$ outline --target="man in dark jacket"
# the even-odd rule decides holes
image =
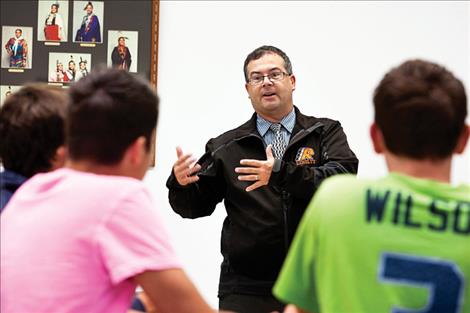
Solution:
[[[193,158],[177,147],[177,160],[167,184],[171,206],[181,217],[196,218],[210,215],[220,201],[224,201],[227,213],[222,232],[222,253],[224,258],[221,269],[219,288],[220,309],[261,313],[282,310],[282,304],[272,297],[271,291],[299,221],[314,192],[325,178],[336,174],[357,172],[358,160],[348,145],[346,137],[339,122],[330,119],[305,116],[293,105],[292,94],[295,87],[295,78],[290,61],[286,54],[276,47],[262,45],[247,56],[244,66],[246,88],[255,111],[251,119],[239,127],[210,140],[206,146],[206,152],[193,167]]]

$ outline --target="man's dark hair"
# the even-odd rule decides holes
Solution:
[[[286,70],[288,75],[292,74],[292,65],[289,58],[283,51],[278,48],[271,46],[269,46],[265,45],[258,48],[253,51],[246,57],[243,70],[244,70],[245,81],[248,82],[249,79],[247,71],[247,67],[250,61],[256,60],[262,57],[267,54],[276,54],[280,56],[284,61],[284,66]]]
[[[5,169],[13,171],[26,177],[30,177],[39,172],[45,172],[51,169],[51,161],[54,157],[58,147],[64,144],[65,138],[65,122],[66,108],[68,100],[66,92],[62,89],[42,84],[31,84],[24,87],[10,95],[5,101],[0,113],[0,155]]]
[[[375,118],[376,123],[383,133],[385,144],[388,150],[395,154],[416,159],[442,159],[451,155],[463,130],[467,113],[467,99],[462,82],[446,69],[438,64],[421,60],[412,60],[404,63],[388,72],[377,87],[374,94]]]
[[[146,140],[146,146],[149,151],[153,137],[152,135],[156,126],[158,115],[158,99],[156,95],[150,88],[147,82],[142,79],[133,76],[126,71],[115,69],[107,69],[101,68],[76,82],[70,89],[70,96],[71,102],[68,109],[66,130],[69,155],[72,160],[91,160],[99,164],[108,165],[113,165],[119,162],[122,158],[126,149],[140,136],[144,136]]]

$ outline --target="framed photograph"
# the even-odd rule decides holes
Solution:
[[[122,69],[131,72],[137,72],[138,56],[138,31],[122,31],[109,30],[108,33],[108,50],[107,63],[108,67],[112,67]]]
[[[48,76],[48,82],[52,83],[56,83],[69,84],[74,82],[88,75],[91,69],[91,59],[92,55],[84,53],[59,53],[51,52],[49,55],[48,69],[49,67]]]
[[[103,34],[104,22],[103,18],[104,14],[104,3],[99,1],[73,1],[73,30],[74,42],[99,43],[103,43]]]
[[[2,45],[3,47],[1,57],[1,67],[5,68],[32,69],[33,45],[33,27],[17,26],[2,26]]]
[[[66,0],[38,0],[37,34],[37,41],[46,41],[67,42],[67,37],[68,18],[69,12],[69,2]]]
[[[20,89],[23,86],[15,85],[10,86],[8,85],[1,85],[0,88],[0,106],[3,106],[4,101],[13,93]]]

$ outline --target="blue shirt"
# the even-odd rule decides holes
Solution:
[[[279,123],[282,125],[281,130],[281,134],[283,139],[287,146],[291,136],[293,129],[295,125],[296,116],[294,108],[292,111],[284,117],[283,117]],[[257,129],[259,133],[263,138],[266,145],[272,144],[274,137],[274,132],[270,128],[272,122],[266,120],[259,115],[257,115]]]
[[[21,175],[9,170],[6,170],[0,173],[0,214],[12,196],[15,191],[28,179]]]

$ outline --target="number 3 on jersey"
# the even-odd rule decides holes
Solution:
[[[444,312],[453,313],[460,313],[463,299],[464,277],[461,271],[455,263],[439,259],[426,257],[421,257],[402,254],[388,253],[382,253],[381,260],[379,266],[379,280],[385,283],[405,284],[420,287],[427,288],[429,292],[428,303],[423,309],[415,310],[397,307],[393,307],[391,313],[440,313]]]

